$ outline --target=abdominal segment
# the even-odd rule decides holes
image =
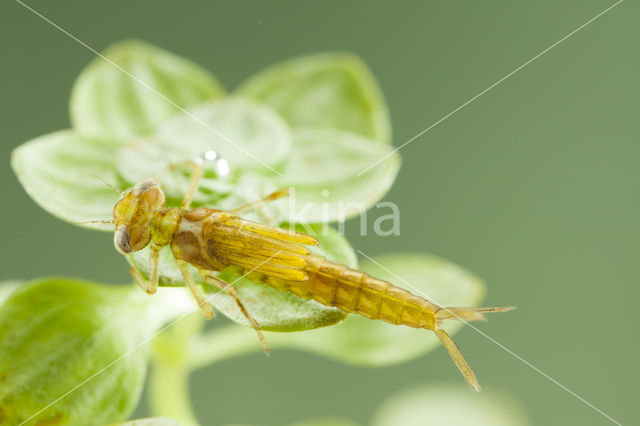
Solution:
[[[389,283],[343,265],[312,254],[308,249],[299,243],[314,244],[317,240],[306,235],[245,221],[226,212],[210,209],[198,208],[184,215],[171,245],[175,257],[205,270],[220,271],[233,266],[242,274],[247,274],[251,279],[264,282],[279,290],[287,290],[303,298],[315,300],[324,305],[335,307],[349,313],[356,313],[372,319],[378,319],[394,324],[402,324],[418,328],[434,329],[436,325],[435,313],[441,308],[413,294]]]
[[[328,261],[321,256],[307,256],[308,266],[306,272],[309,279],[301,281],[284,280],[268,276],[267,274],[254,274],[253,278],[267,283],[280,290],[287,290],[302,298],[315,300],[327,306],[336,307],[346,312],[359,314],[371,319],[379,319],[396,325],[401,324],[417,328],[435,329],[435,314],[440,308],[407,291],[394,286],[387,282],[373,277],[363,272],[351,269],[342,264]]]

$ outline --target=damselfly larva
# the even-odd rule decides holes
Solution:
[[[377,320],[431,330],[442,342],[464,377],[474,389],[479,390],[479,385],[469,364],[453,340],[440,326],[444,320],[455,319],[465,321],[481,320],[485,313],[506,311],[512,309],[499,307],[477,308],[441,307],[383,280],[314,254],[306,247],[318,244],[316,239],[307,235],[245,220],[236,215],[240,212],[253,208],[259,203],[271,201],[288,195],[288,189],[277,191],[255,203],[250,203],[229,211],[201,207],[188,209],[202,174],[201,168],[195,163],[190,185],[180,208],[165,208],[165,193],[153,178],[140,181],[118,201],[113,210],[113,222],[115,226],[114,243],[117,250],[126,255],[150,246],[150,280],[145,280],[135,268],[131,267],[131,272],[137,283],[149,294],[155,293],[158,285],[158,260],[160,247],[170,246],[184,280],[207,318],[214,316],[213,308],[206,299],[202,288],[195,282],[188,269],[188,264],[195,266],[206,283],[218,287],[234,298],[242,313],[257,332],[263,346],[267,349],[259,325],[242,303],[235,288],[212,273],[232,268],[254,280],[266,283],[279,290],[289,291],[300,297],[315,300],[322,304]]]

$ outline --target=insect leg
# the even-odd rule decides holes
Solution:
[[[237,207],[229,211],[230,213],[234,214],[251,209],[268,202],[272,202],[277,200],[288,196],[290,192],[289,188],[282,188],[272,193],[253,202],[247,203]]]
[[[159,268],[159,248],[152,244],[150,248],[150,278],[147,290],[147,293],[151,294],[155,294],[157,290],[159,281],[158,266]]]
[[[189,208],[194,195],[198,187],[200,181],[203,175],[203,170],[202,165],[194,162],[190,163],[193,170],[191,176],[189,187],[185,194],[181,204],[181,209],[187,209]]]
[[[213,307],[207,300],[205,295],[202,289],[199,285],[195,283],[188,268],[187,263],[183,261],[176,261],[185,282],[195,298],[200,308],[204,314],[207,319],[211,319],[214,315]]]
[[[173,163],[169,165],[169,169],[173,170],[177,168],[186,167],[191,168],[192,170],[189,186],[183,198],[181,205],[181,209],[188,209],[190,206],[193,197],[196,191],[200,181],[203,175],[203,169],[202,164],[196,161],[187,161],[185,162],[177,163]]]
[[[129,267],[129,270],[136,283],[147,293],[151,295],[156,293],[159,281],[158,268],[159,249],[155,246],[151,246],[150,257],[150,279],[148,283],[138,270],[132,266]]]
[[[236,288],[232,285],[214,276],[210,271],[204,270],[199,270],[200,274],[207,283],[224,291],[235,300],[238,307],[243,315],[247,320],[255,331],[267,355],[270,349],[267,345],[258,323],[248,311],[242,302]]]
[[[132,266],[130,266],[129,269],[130,273],[134,279],[134,280],[145,292],[149,293],[149,285],[139,271]]]

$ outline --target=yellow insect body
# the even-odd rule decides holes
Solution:
[[[466,321],[483,319],[483,313],[505,311],[512,308],[443,308],[394,285],[343,265],[313,254],[305,245],[315,245],[319,242],[311,236],[245,220],[234,214],[256,204],[248,204],[229,212],[201,207],[194,209],[188,208],[200,175],[197,168],[191,186],[181,208],[165,208],[165,197],[157,182],[151,179],[144,180],[124,195],[114,208],[114,222],[116,226],[114,241],[117,249],[125,255],[149,245],[151,250],[151,271],[148,283],[133,267],[131,272],[140,286],[151,294],[155,292],[158,284],[157,266],[159,248],[169,245],[181,271],[186,284],[193,293],[207,318],[213,317],[213,308],[206,300],[202,290],[193,280],[185,265],[190,264],[198,268],[205,282],[223,289],[234,298],[242,312],[254,328],[266,349],[259,326],[242,303],[235,288],[216,277],[212,272],[232,268],[254,280],[266,283],[279,290],[289,291],[300,297],[338,308],[346,312],[359,314],[371,319],[432,330],[442,342],[467,381],[474,389],[480,390],[473,372],[462,354],[451,338],[440,326],[443,320],[454,319]],[[288,191],[282,190],[267,197],[262,201],[270,201],[287,195]]]

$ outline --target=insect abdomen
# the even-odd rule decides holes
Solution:
[[[394,324],[401,324],[413,327],[433,329],[435,325],[435,313],[439,308],[425,300],[387,282],[373,277],[363,272],[351,269],[344,265],[330,261],[318,256],[307,256],[309,269],[307,269],[308,281],[279,281],[270,283],[275,286],[281,286],[301,297],[313,299],[327,306],[334,306],[346,312],[359,314],[372,319],[379,319]]]

